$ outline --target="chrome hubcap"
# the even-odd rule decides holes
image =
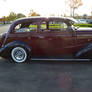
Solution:
[[[15,50],[14,52],[14,56],[18,61],[19,59],[19,61],[24,59],[25,53],[21,50]]]
[[[24,49],[21,47],[15,47],[12,51],[11,53],[12,59],[16,62],[20,63],[25,61],[27,58],[27,54],[25,50],[26,49]]]

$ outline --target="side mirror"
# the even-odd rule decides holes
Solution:
[[[70,30],[74,29],[70,26],[67,28]]]
[[[74,30],[77,30],[81,27],[78,26],[74,28],[76,29]]]

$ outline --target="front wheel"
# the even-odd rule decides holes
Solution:
[[[11,57],[14,62],[18,63],[22,63],[26,61],[27,61],[28,57],[27,50],[26,50],[22,47],[14,47],[11,51]]]

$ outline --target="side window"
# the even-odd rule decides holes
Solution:
[[[34,23],[32,24],[29,25],[30,32],[37,31],[37,24]]]
[[[59,21],[50,21],[49,24],[49,29],[52,31],[62,31],[66,30],[68,26],[67,25],[66,23]]]
[[[46,22],[42,22],[40,25],[41,32],[42,31],[46,31],[47,30],[47,26]]]
[[[37,24],[33,23],[26,23],[24,24],[19,24],[14,27],[16,28],[14,28],[16,33],[25,32],[30,32],[37,31]]]
[[[19,24],[15,26],[15,30],[17,30],[21,28],[21,24]]]
[[[40,31],[45,32],[50,32],[48,25],[48,22],[44,21],[45,22],[40,23]]]
[[[22,28],[23,24],[19,24],[17,25],[16,25],[14,29],[15,33],[28,32],[30,31],[28,27],[25,26],[23,27]]]

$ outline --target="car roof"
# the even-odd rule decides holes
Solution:
[[[56,20],[60,20],[64,21],[69,24],[71,25],[70,21],[71,22],[75,22],[70,18],[66,17],[53,17],[55,16],[51,17],[43,17],[39,16],[37,17],[33,17],[23,18],[17,19],[17,20],[13,22],[13,24],[24,23],[28,22],[32,22],[36,21],[34,22],[39,21],[37,22],[41,21],[46,20],[52,20],[50,21]]]
[[[40,17],[34,17],[22,18],[18,19],[12,23],[11,28],[10,26],[10,31],[18,24],[24,23],[23,24],[27,23],[30,24],[32,22],[36,22],[36,21],[40,22],[42,19],[42,21],[45,20],[60,20],[64,21],[70,26],[73,24],[70,22],[74,22],[69,18],[63,17],[42,17],[38,16]]]
[[[64,17],[42,17],[38,16],[40,17],[30,17],[17,19],[16,21],[27,20],[40,19],[57,19],[68,20],[72,20],[72,18]]]

